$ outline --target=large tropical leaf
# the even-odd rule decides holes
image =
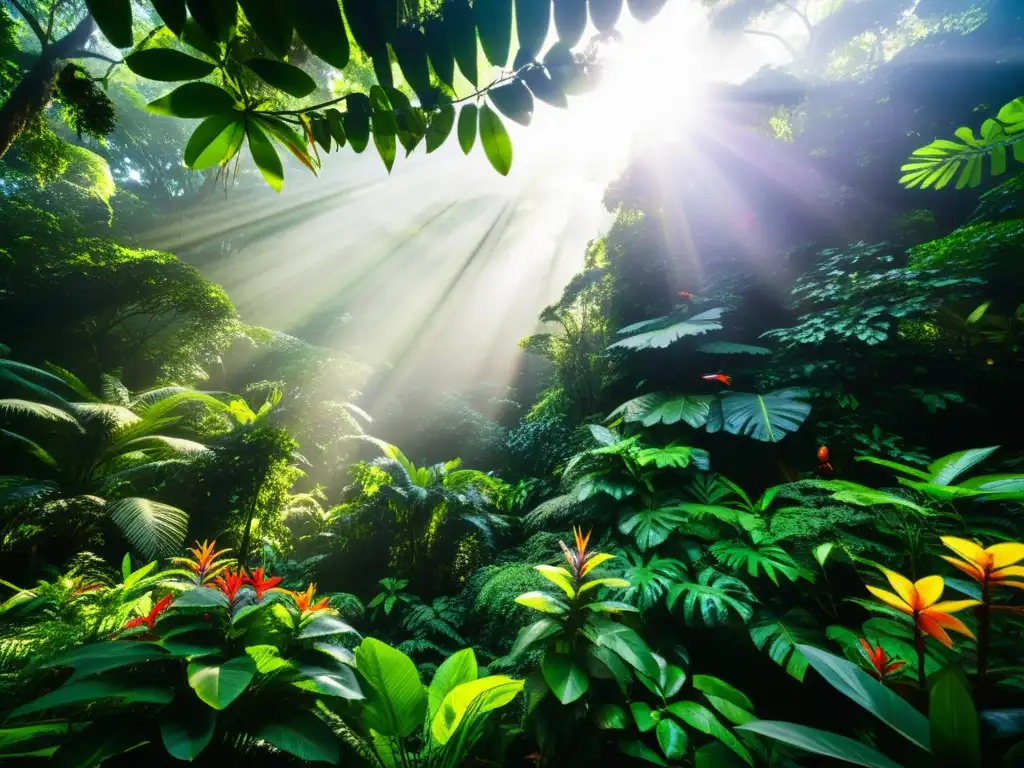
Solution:
[[[610,345],[608,349],[619,348],[638,350],[657,348],[664,348],[684,337],[704,334],[709,331],[719,330],[723,327],[719,321],[724,311],[722,308],[715,308],[676,322],[671,322],[671,316],[645,321],[628,326],[619,330],[618,334],[634,334]]]
[[[640,553],[628,550],[625,555],[629,565],[620,575],[631,584],[621,595],[622,600],[634,605],[642,611],[648,610],[664,598],[670,587],[686,578],[686,567],[681,561],[670,558],[663,558],[654,553],[646,562]]]
[[[760,441],[779,442],[789,433],[798,429],[810,413],[811,405],[802,399],[808,397],[807,391],[802,389],[784,389],[765,394],[730,392],[721,396],[722,428],[731,434],[745,435]],[[719,431],[717,423],[709,422],[707,428],[709,432]]]
[[[7,398],[9,399],[0,399],[0,415],[18,417],[70,424],[81,430],[78,420],[66,411],[60,408],[42,403],[27,400]]]
[[[950,484],[959,476],[983,461],[997,450],[999,446],[993,446],[984,448],[970,449],[945,456],[938,459],[927,467],[932,474],[931,483],[941,486]]]
[[[867,768],[901,768],[901,766],[874,749],[862,743],[843,736],[797,724],[773,721],[757,721],[736,727],[747,731],[780,741],[803,750]]]
[[[640,466],[647,466],[653,463],[658,469],[669,468],[685,468],[691,465],[702,471],[708,471],[710,467],[710,461],[708,452],[702,449],[679,445],[673,443],[665,447],[646,447],[635,452],[634,458]]]
[[[712,404],[717,402],[717,395],[673,395],[666,393],[652,393],[635,398],[622,404],[609,415],[608,420],[621,416],[628,423],[640,422],[647,427],[660,423],[671,425],[681,421],[699,429],[707,424]]]
[[[679,598],[683,596],[683,608],[684,618],[688,624],[711,626],[725,623],[733,612],[745,622],[753,617],[753,603],[757,601],[752,592],[742,581],[707,567],[698,576],[698,581],[678,584],[670,588],[668,596],[668,603],[670,610],[674,607]]]
[[[384,736],[405,738],[409,736],[418,728],[422,727],[428,703],[427,695],[414,664],[405,654],[373,638],[365,638],[356,651],[357,670],[369,685],[363,687],[367,698],[364,705],[363,718],[368,725]]]
[[[785,668],[788,674],[802,682],[808,665],[808,659],[797,647],[810,647],[806,644],[820,639],[820,633],[812,616],[806,610],[795,608],[788,611],[780,618],[761,616],[750,628],[751,639],[759,650],[766,650],[773,661]]]
[[[745,568],[749,576],[756,577],[762,572],[778,586],[777,573],[780,573],[791,581],[795,581],[802,575],[812,581],[812,577],[800,568],[790,555],[779,546],[763,544],[757,545],[735,540],[723,540],[711,545],[710,552],[720,562],[735,571]]]
[[[153,558],[170,555],[180,549],[187,530],[188,514],[181,509],[145,498],[131,497],[110,503],[105,510],[111,519],[121,530],[126,539],[146,558]]]
[[[770,355],[772,350],[766,347],[756,346],[726,342],[712,342],[698,347],[698,351],[709,354],[741,354],[764,355]]]
[[[660,506],[656,504],[650,504],[637,510],[623,511],[620,515],[618,527],[623,534],[633,537],[639,549],[645,551],[664,543],[670,535],[685,519],[676,506]]]
[[[431,736],[440,744],[446,744],[458,728],[465,723],[470,727],[473,720],[493,710],[506,705],[523,689],[524,681],[502,676],[490,676],[456,685],[444,698],[436,715],[432,720],[430,726]]]

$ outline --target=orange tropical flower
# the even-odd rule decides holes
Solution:
[[[866,656],[872,667],[871,674],[880,681],[897,672],[906,665],[906,661],[893,661],[883,649],[880,644],[876,647],[872,647],[871,643],[865,638],[860,638],[859,642]]]
[[[329,602],[329,598],[322,598],[321,600],[314,602],[314,596],[316,593],[316,584],[311,583],[304,592],[300,592],[284,590],[291,597],[295,604],[302,614],[306,614],[330,609]]]
[[[585,565],[591,553],[587,553],[587,547],[591,536],[592,530],[587,532],[584,536],[581,529],[577,527],[573,527],[575,550],[571,550],[565,543],[560,540],[559,544],[563,552],[565,558],[577,577],[581,576]]]
[[[130,619],[125,624],[124,629],[130,629],[142,626],[146,626],[150,629],[154,628],[155,622],[159,615],[169,606],[173,599],[173,594],[168,594],[154,605],[147,616],[141,616]]]
[[[214,582],[223,594],[227,597],[230,602],[234,601],[239,591],[246,583],[248,579],[245,573],[244,568],[236,572],[229,568],[223,570],[223,575],[215,578]]]
[[[938,602],[944,589],[944,581],[940,576],[934,575],[912,582],[901,575],[883,567],[884,573],[896,594],[868,585],[867,589],[884,603],[912,617],[917,628],[920,632],[931,636],[947,647],[952,647],[952,641],[945,630],[951,630],[973,639],[975,635],[959,620],[950,614],[981,604],[976,600],[963,600]]]
[[[173,562],[189,568],[197,577],[197,583],[203,584],[213,579],[227,566],[228,560],[216,560],[219,556],[231,550],[228,548],[216,551],[216,541],[211,542],[205,541],[201,544],[197,540],[194,547],[187,550],[192,554],[192,559],[179,557],[171,558]]]
[[[1024,578],[1024,566],[1014,565],[1024,558],[1024,544],[1013,542],[1000,543],[984,548],[971,541],[959,537],[940,537],[943,545],[955,552],[958,557],[942,556],[942,558],[984,586],[1009,586],[1024,590],[1024,581],[1013,580],[1009,577]]]
[[[252,574],[246,577],[245,582],[252,586],[255,591],[257,601],[261,600],[265,592],[274,588],[282,581],[282,577],[265,577],[264,573],[264,569],[261,567],[254,570]]]

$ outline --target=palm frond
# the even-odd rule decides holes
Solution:
[[[44,464],[53,470],[58,469],[58,463],[54,457],[40,445],[28,438],[8,430],[0,429],[0,444],[5,440],[13,442],[20,445]]]
[[[76,374],[52,363],[47,362],[44,367],[64,381],[66,385],[86,401],[93,402],[99,402],[100,400]]]
[[[202,443],[196,441],[162,435],[149,435],[136,438],[120,444],[120,450],[124,452],[139,451],[161,455],[193,456],[213,454],[212,449]]]
[[[145,557],[150,558],[169,555],[179,551],[187,531],[188,514],[181,509],[145,498],[132,497],[113,502],[107,506],[107,512],[111,519],[121,530],[126,539]]]
[[[47,421],[71,424],[81,431],[81,427],[73,415],[60,408],[42,403],[27,400],[13,399],[0,399],[0,414],[32,418]]]
[[[0,357],[0,383],[18,389],[30,392],[48,401],[60,404],[67,402],[67,397],[74,397],[74,392],[65,381],[53,374],[34,366]]]
[[[117,377],[105,373],[101,375],[101,390],[103,401],[122,406],[131,408],[132,403],[131,393]]]

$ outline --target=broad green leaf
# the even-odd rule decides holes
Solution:
[[[382,134],[375,131],[373,135],[374,146],[375,145],[388,173],[392,170],[397,151],[396,135],[392,134]]]
[[[347,142],[347,136],[345,131],[343,117],[341,112],[334,108],[329,108],[324,112],[328,125],[330,134],[333,139],[339,148],[344,147]]]
[[[353,149],[357,153],[363,152],[368,144],[370,135],[370,107],[368,99],[365,94],[355,94],[347,101],[347,111],[342,114],[342,122],[347,137]]]
[[[264,115],[258,118],[260,125],[275,141],[286,149],[298,160],[316,175],[319,167],[319,161],[317,157],[310,154],[305,134],[300,135],[287,123],[275,116]],[[260,409],[266,408],[266,404]]]
[[[313,0],[304,0],[302,4],[294,3],[285,4],[274,0],[238,0],[245,16],[253,30],[266,48],[279,58],[285,58],[291,46],[294,23],[292,17],[292,11],[297,16],[307,20],[314,15],[313,8],[318,4]],[[333,6],[340,23],[340,12],[335,0],[325,0]],[[347,36],[342,25],[341,32],[347,54]],[[312,51],[313,47],[309,40],[304,40]],[[334,65],[343,68],[344,64]]]
[[[966,681],[958,670],[947,668],[935,673],[930,680],[929,710],[932,760],[935,768],[979,768],[981,764],[981,747],[978,716]]]
[[[688,737],[685,730],[670,718],[663,718],[657,723],[656,734],[659,745],[665,757],[671,760],[680,760],[685,756],[688,746]]]
[[[473,648],[465,648],[452,655],[439,666],[434,675],[428,688],[428,706],[426,719],[428,723],[432,723],[444,699],[453,689],[461,684],[477,680],[478,676],[478,666]]]
[[[291,3],[296,32],[310,50],[321,59],[337,69],[344,69],[349,62],[350,54],[348,35],[337,0],[305,0],[301,3]],[[277,0],[264,0],[275,4]]]
[[[980,305],[967,316],[966,323],[970,325],[978,322],[985,314],[991,305],[991,301],[987,301]]]
[[[200,699],[214,709],[222,710],[242,694],[249,685],[256,673],[256,664],[249,655],[236,657],[224,662],[193,661],[188,666],[187,672],[189,685],[193,688]]]
[[[771,721],[756,721],[736,728],[770,738],[810,752],[868,768],[902,768],[898,764],[866,745],[843,736],[805,726],[790,723]]]
[[[301,661],[293,663],[298,677],[291,683],[298,688],[329,696],[352,700],[359,700],[365,698],[354,671],[346,665],[323,660],[329,666]]]
[[[186,11],[185,0],[152,0],[152,5],[157,12],[164,23],[171,32],[180,37],[184,29],[186,21]]]
[[[513,0],[475,0],[473,11],[476,26],[479,32],[480,43],[486,57],[491,64],[497,67],[504,67],[508,62],[512,33]]]
[[[805,656],[810,664],[834,688],[877,717],[884,723],[926,751],[930,749],[929,725],[927,719],[894,692],[869,676],[853,663],[829,653],[807,645],[798,645],[797,649]]]
[[[718,402],[717,396],[709,395],[687,395],[675,396],[664,393],[655,393],[641,396],[622,404],[608,416],[608,420],[620,416],[628,423],[641,422],[646,428],[659,423],[671,425],[681,421],[695,428],[703,427],[708,421],[712,402]]]
[[[484,103],[479,107],[479,133],[484,152],[493,168],[501,175],[507,176],[511,169],[513,158],[512,144],[507,132],[499,116],[492,110],[488,104]]]
[[[449,45],[460,70],[468,82],[476,88],[478,79],[477,52],[477,33],[473,10],[470,6],[469,0],[448,0],[445,4],[444,25]]]
[[[431,85],[426,38],[418,27],[402,25],[395,30],[392,46],[400,68],[407,82],[416,94],[422,104],[432,104],[434,90]]]
[[[185,147],[184,160],[186,166],[194,170],[203,170],[224,163],[233,157],[240,147],[245,135],[245,121],[239,113],[230,113],[211,116],[207,118],[196,128]]]
[[[599,728],[603,730],[624,730],[630,728],[630,722],[625,710],[620,706],[616,704],[604,704],[596,710],[595,720]]]
[[[195,18],[187,18],[183,24],[180,36],[182,42],[199,51],[215,61],[221,61],[223,57],[223,47],[201,29]]]
[[[555,28],[560,42],[574,48],[581,38],[587,23],[587,0],[554,0],[554,16]]]
[[[526,63],[537,59],[547,36],[551,15],[551,0],[515,0],[515,18],[519,49],[516,57],[518,62]]]
[[[226,596],[217,589],[206,587],[198,587],[180,594],[172,603],[172,608],[176,610],[187,608],[225,608],[229,605]]]
[[[216,712],[205,706],[176,706],[168,708],[162,715],[160,726],[161,738],[168,753],[177,760],[192,761],[203,751],[212,739],[216,723]]]
[[[281,657],[279,649],[274,645],[260,644],[262,645],[248,645],[244,651],[255,661],[257,673],[265,676],[270,675],[282,669],[286,669],[292,666],[291,662]]]
[[[356,651],[357,669],[368,685],[364,686],[365,702],[362,717],[367,725],[385,736],[395,738],[406,738],[423,725],[427,705],[427,695],[414,664],[405,654],[373,638],[365,638]]]
[[[450,104],[444,104],[431,117],[427,126],[425,137],[427,154],[431,153],[440,147],[448,137],[454,125],[455,119],[455,108]]]
[[[287,63],[265,58],[250,58],[245,61],[245,66],[254,72],[265,82],[275,88],[297,98],[303,98],[317,89],[316,81],[302,69]]]
[[[616,614],[624,612],[639,612],[636,607],[628,603],[618,601],[606,600],[601,601],[597,601],[585,604],[585,608],[589,610],[598,612]]]
[[[570,600],[574,598],[576,593],[572,585],[572,575],[565,568],[546,565],[538,565],[534,567],[543,577],[563,591]]]
[[[358,634],[354,628],[331,613],[323,612],[318,612],[303,622],[298,635],[299,639],[319,638],[333,635],[350,634]]]
[[[688,725],[718,740],[739,756],[752,767],[753,761],[748,751],[729,729],[722,725],[715,715],[704,706],[692,701],[681,701],[668,705],[668,711]]]
[[[545,613],[558,614],[563,614],[567,611],[567,607],[564,603],[547,593],[537,591],[533,591],[520,595],[515,598],[515,602],[519,604]]]
[[[804,400],[808,397],[807,391],[802,389],[782,389],[764,395],[750,393],[728,392],[721,396],[721,406],[724,430],[731,434],[744,435],[756,440],[767,442],[780,442],[787,434],[798,429],[810,413],[811,405]],[[710,433],[718,430],[710,422],[707,428]]]
[[[623,579],[615,577],[607,577],[603,578],[589,580],[580,587],[579,593],[582,594],[598,588],[605,588],[622,589],[630,587],[630,583]]]
[[[800,648],[809,646],[802,645],[818,638],[817,623],[808,612],[800,608],[794,608],[787,611],[780,619],[769,616],[760,617],[756,623],[750,627],[751,638],[758,649],[767,651],[774,662],[785,668],[786,672],[799,681],[803,681],[808,664],[808,660]]]
[[[256,165],[267,184],[276,192],[280,193],[283,185],[283,166],[280,158],[270,139],[257,120],[253,119],[247,122],[246,132],[250,153]]]
[[[237,20],[237,13],[236,0],[186,0],[187,7],[192,17],[205,34],[215,41],[225,44],[233,35]]]
[[[70,738],[62,742],[49,761],[56,768],[91,768],[143,744],[148,740],[143,736],[144,723],[127,715],[117,718],[110,718],[93,721],[80,731],[72,734]]]
[[[633,350],[658,349],[664,348],[685,337],[699,335],[723,328],[720,319],[725,310],[721,308],[714,308],[674,322],[671,316],[661,317],[632,324],[618,330],[619,334],[630,334],[625,338],[610,345],[608,349],[621,348]]]
[[[454,89],[454,83],[455,59],[449,41],[448,32],[442,18],[431,18],[424,21],[424,29],[427,52],[431,67],[438,78],[450,88]]]
[[[171,689],[136,685],[128,682],[101,680],[86,680],[68,684],[29,702],[13,710],[9,716],[14,717],[70,705],[106,699],[116,699],[126,703],[145,703],[166,704],[170,702],[174,694]]]
[[[731,703],[737,707],[749,712],[753,710],[753,704],[746,695],[719,678],[707,675],[694,675],[692,679],[693,687],[709,696],[714,696]]]
[[[263,724],[255,731],[255,735],[279,749],[303,760],[336,764],[339,758],[339,747],[337,739],[329,727],[311,712],[299,711],[285,715],[280,719]]]
[[[182,118],[201,118],[223,113],[229,113],[234,109],[235,99],[226,91],[218,86],[202,82],[192,82],[180,86],[164,96],[145,105],[148,112]]]
[[[465,103],[459,114],[457,130],[458,140],[461,148],[464,154],[468,155],[472,148],[476,139],[477,131],[478,109],[476,105],[471,103]]]
[[[42,751],[52,752],[63,741],[80,726],[70,725],[62,721],[60,722],[35,724],[31,725],[0,728],[0,759],[8,759],[16,757],[45,756]]]
[[[528,87],[535,98],[553,106],[564,109],[568,107],[568,101],[561,83],[553,79],[544,67],[535,66],[521,72],[519,76]]]
[[[169,48],[149,48],[132,53],[125,57],[124,63],[132,72],[147,79],[168,82],[201,79],[211,74],[215,68],[214,64]]]
[[[133,44],[131,0],[86,0],[86,7],[100,29],[113,46],[119,48],[130,48]]]
[[[632,511],[626,510],[620,514],[618,525],[620,532],[628,536],[632,536],[641,551],[645,551],[664,543],[673,532],[681,527],[687,519],[674,507],[663,507],[649,506],[641,509]]]
[[[533,96],[521,79],[515,79],[505,84],[488,90],[488,96],[491,102],[499,112],[512,120],[525,126],[530,125],[534,108]]]
[[[586,693],[590,685],[590,680],[587,672],[574,661],[572,657],[565,654],[550,652],[545,656],[541,666],[543,677],[553,692],[562,704],[569,704],[577,700]]]
[[[713,342],[703,345],[697,348],[699,352],[710,354],[739,354],[762,355],[769,355],[773,352],[769,348],[726,342]]]
[[[640,741],[635,739],[625,739],[619,741],[618,745],[621,752],[626,755],[660,766],[669,766],[661,758],[658,753],[648,747]]]
[[[656,659],[642,637],[632,629],[601,614],[594,614],[587,619],[585,626],[594,632],[593,642],[598,645],[610,649],[636,670],[656,679],[660,672]]]
[[[461,724],[466,721],[469,728],[471,721],[495,709],[505,706],[523,689],[524,681],[502,676],[491,676],[459,684],[446,695],[430,725],[431,735],[436,742],[442,745],[447,744]]]
[[[971,449],[951,454],[938,459],[927,467],[932,474],[931,482],[937,485],[948,485],[962,474],[986,459],[999,448],[999,445],[985,448]]]
[[[657,723],[652,712],[651,708],[647,703],[641,702],[631,702],[629,708],[638,729],[641,733],[645,733],[655,728]]]
[[[521,629],[508,656],[514,657],[524,652],[537,643],[561,631],[562,625],[550,618],[543,618]]]
[[[916,468],[900,463],[888,460],[870,456],[859,456],[854,460],[859,461],[864,461],[886,467],[894,470],[917,478],[924,481],[932,481],[932,475]]]

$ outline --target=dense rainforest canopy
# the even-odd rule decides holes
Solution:
[[[968,768],[1024,766],[1024,388],[1024,3],[1000,0],[0,0],[0,760],[20,765],[204,765],[589,766]]]

